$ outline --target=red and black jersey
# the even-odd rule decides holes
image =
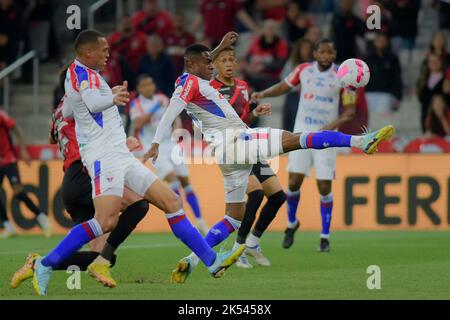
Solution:
[[[249,122],[248,115],[250,111],[250,101],[249,88],[247,83],[241,79],[235,78],[233,86],[228,86],[216,79],[211,80],[210,85],[216,89],[227,99],[241,119],[248,125],[250,124]]]
[[[15,120],[9,117],[7,113],[1,110],[0,111],[0,167],[2,167],[17,161],[17,157],[11,138],[10,134],[10,130],[14,128],[16,124]]]
[[[81,159],[78,145],[76,137],[75,126],[75,121],[73,118],[69,119],[63,117],[62,108],[63,108],[64,98],[63,98],[58,106],[55,110],[52,116],[52,124],[50,133],[54,140],[58,142],[59,149],[64,158],[63,170],[66,171],[70,167],[72,163]]]

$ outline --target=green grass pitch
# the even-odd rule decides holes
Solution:
[[[257,267],[249,270],[232,267],[222,279],[214,279],[208,274],[204,266],[199,265],[184,285],[170,283],[170,273],[179,259],[189,252],[172,234],[133,234],[118,251],[118,261],[112,272],[119,286],[114,289],[104,288],[88,275],[81,273],[81,290],[68,290],[66,284],[69,274],[61,271],[54,272],[46,297],[35,297],[30,280],[15,290],[9,288],[9,280],[14,271],[23,264],[27,252],[34,250],[44,254],[56,244],[61,237],[44,238],[40,236],[23,236],[10,239],[0,240],[0,299],[194,299],[269,299],[273,300],[284,299],[450,299],[450,232],[399,232],[393,231],[365,232],[348,231],[332,233],[331,253],[317,253],[318,232],[298,232],[293,246],[287,250],[281,247],[283,234],[279,232],[267,232],[262,239],[263,252],[271,259],[272,267]],[[381,268],[381,289],[368,290],[367,285],[367,267],[375,264]],[[235,237],[225,243],[225,248],[231,248]]]

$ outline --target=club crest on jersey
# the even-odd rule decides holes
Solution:
[[[83,90],[88,88],[89,84],[87,80],[83,80],[80,84],[80,89]]]

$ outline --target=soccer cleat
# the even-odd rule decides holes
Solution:
[[[47,267],[43,265],[42,266],[41,260],[42,262],[43,257],[38,257],[35,259],[34,268],[33,279],[32,281],[35,292],[40,296],[44,296],[47,295],[47,287],[51,277],[52,271],[53,271],[51,267]]]
[[[34,269],[33,270],[35,261],[40,255],[36,253],[30,253],[27,257],[25,263],[20,269],[16,271],[11,279],[11,280],[10,284],[11,288],[15,289],[20,286],[21,283],[26,280],[33,277]]]
[[[244,250],[244,253],[241,255],[236,263],[236,266],[242,268],[248,269],[253,268],[253,265],[249,262],[245,252]]]
[[[202,219],[200,219],[196,221],[196,228],[204,235],[205,235],[209,232],[209,228],[205,221]]]
[[[207,267],[208,271],[212,274],[213,277],[218,278],[222,277],[227,269],[235,263],[245,250],[245,245],[243,244],[237,248],[232,250],[216,254],[216,259],[212,266]]]
[[[286,228],[285,233],[284,239],[282,244],[283,248],[287,249],[291,247],[294,241],[294,236],[296,231],[299,229],[300,225],[299,221],[297,221],[297,223],[295,227],[293,228]]]
[[[50,237],[52,232],[51,227],[51,223],[48,217],[45,213],[41,213],[37,216],[37,220],[40,226],[44,233],[45,237],[49,238]]]
[[[171,276],[171,282],[174,283],[184,283],[193,270],[193,264],[190,258],[186,257],[181,259],[178,263],[176,268],[172,271]]]
[[[110,263],[105,263],[97,261],[93,261],[87,268],[87,270],[88,274],[106,287],[113,288],[115,288],[117,285],[116,281],[112,278],[110,271]]]
[[[318,250],[320,252],[329,252],[330,250],[330,244],[329,239],[323,238],[321,238]]]
[[[258,245],[254,247],[247,247],[247,248],[246,252],[253,257],[258,264],[262,266],[266,266],[267,267],[271,265],[270,261],[263,255],[261,247]]]
[[[384,127],[379,130],[372,132],[368,132],[365,134],[363,136],[362,150],[367,154],[371,154],[375,153],[378,149],[377,148],[378,146],[381,142],[390,138],[394,135],[395,131],[395,130],[394,126],[390,125]]]

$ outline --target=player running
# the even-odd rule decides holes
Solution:
[[[254,164],[248,180],[247,192],[247,200],[244,217],[240,227],[237,232],[236,247],[242,244],[246,243],[246,250],[241,256],[235,266],[246,268],[253,268],[246,257],[246,253],[254,257],[256,262],[260,265],[265,266],[270,266],[270,262],[263,254],[259,244],[261,236],[275,217],[279,209],[286,200],[286,196],[282,189],[278,179],[267,162],[259,162]],[[235,56],[235,52],[233,47],[228,47],[218,53],[213,62],[215,68],[217,72],[216,78],[210,82],[212,87],[218,90],[229,102],[236,112],[245,123],[250,125],[257,116],[270,114],[270,105],[264,104],[257,106],[257,103],[250,103],[249,90],[248,84],[244,81],[236,77],[237,60]],[[265,196],[267,197],[267,201],[262,209],[259,218],[250,234],[250,230],[256,218],[256,214]]]
[[[245,212],[245,194],[248,183],[248,178],[254,163],[292,151],[300,149],[323,149],[333,147],[356,147],[368,154],[375,153],[380,142],[389,138],[394,134],[394,126],[387,126],[377,131],[360,136],[354,136],[332,131],[294,133],[272,128],[262,128],[250,129],[240,118],[225,97],[210,85],[213,69],[212,61],[216,54],[222,50],[224,46],[217,48],[213,51],[203,45],[197,44],[187,47],[185,54],[185,62],[186,72],[177,79],[174,92],[169,105],[159,125],[151,149],[144,155],[144,161],[152,158],[157,159],[160,144],[165,133],[171,128],[172,123],[184,109],[203,133],[205,138],[209,142],[224,177],[225,197],[226,206],[224,219],[220,221],[211,228],[205,238],[209,246],[213,247],[222,242],[231,233],[239,228]],[[172,282],[183,283],[191,272],[193,267],[198,263],[198,257],[193,253],[180,260],[177,266],[172,273]],[[230,39],[228,46],[235,42],[238,35],[234,32],[230,32],[225,37]]]
[[[18,167],[18,161],[15,149],[12,142],[11,135],[11,131],[15,136],[18,143],[21,156],[29,165],[30,157],[26,150],[22,131],[14,119],[10,118],[6,111],[0,110],[0,187],[6,174],[12,188],[14,197],[25,204],[35,215],[37,222],[43,231],[46,237],[51,237],[51,225],[48,217],[29,197],[22,186]],[[16,235],[16,231],[14,227],[9,221],[7,216],[6,205],[0,197],[0,221],[5,229],[1,236],[3,238],[7,238]]]
[[[57,142],[64,159],[63,168],[64,174],[61,192],[64,206],[75,224],[79,224],[94,218],[95,210],[92,195],[91,179],[82,164],[75,133],[75,120],[71,118],[63,118],[64,97],[53,113],[49,140],[52,144]],[[116,228],[108,235],[106,234],[89,242],[90,251],[78,251],[58,265],[54,270],[67,270],[68,266],[77,265],[81,271],[87,270],[90,274],[96,276],[98,281],[109,287],[116,287],[116,282],[110,281],[109,268],[104,268],[95,274],[88,267],[96,258],[105,262],[102,266],[108,265],[110,267],[114,266],[116,259],[115,251],[118,247],[131,233],[148,212],[149,206],[147,202],[130,190],[125,188],[122,204],[125,209],[120,216]],[[24,266],[14,273],[10,284],[12,288],[16,288],[24,281],[33,276],[35,260],[41,255],[31,252],[26,259]],[[131,152],[140,145],[135,137],[129,137],[127,141],[127,145]],[[64,83],[68,66],[61,72],[60,81],[60,86],[64,91]]]
[[[352,120],[355,114],[355,92],[340,87],[337,71],[338,66],[334,64],[336,53],[335,47],[332,41],[327,39],[323,39],[315,44],[313,52],[315,61],[301,64],[294,69],[286,79],[263,91],[253,93],[252,100],[256,101],[266,97],[276,97],[288,92],[297,85],[301,85],[301,96],[295,123],[294,132],[337,130],[344,124]],[[293,244],[295,231],[299,228],[300,223],[296,217],[297,208],[300,198],[300,188],[304,179],[305,175],[309,175],[312,167],[316,168],[317,187],[320,194],[320,208],[322,224],[322,228],[318,250],[327,253],[330,249],[330,228],[332,216],[333,199],[332,192],[332,181],[335,177],[336,159],[336,149],[331,148],[324,150],[299,150],[289,153],[288,160],[289,183],[287,193],[288,217],[288,224],[283,243],[283,248],[288,248]],[[339,108],[341,97],[344,111],[339,115]]]
[[[137,89],[139,94],[131,103],[130,113],[131,119],[134,122],[136,134],[142,145],[142,150],[147,150],[150,148],[157,126],[169,103],[169,98],[163,94],[156,93],[156,86],[152,78],[147,75],[140,75],[136,81]],[[202,217],[198,199],[189,181],[189,174],[187,165],[183,162],[177,162],[172,160],[172,150],[176,148],[181,151],[177,144],[171,140],[171,135],[168,131],[161,144],[161,157],[154,165],[159,178],[168,182],[172,190],[180,196],[180,186],[183,187],[186,199],[192,210],[196,219],[196,226],[204,235],[210,230]],[[173,128],[181,128],[181,122],[178,118]]]
[[[131,154],[126,145],[126,138],[117,105],[123,105],[129,102],[129,95],[126,82],[111,89],[99,73],[105,67],[109,54],[108,43],[102,34],[93,30],[83,30],[75,41],[76,60],[68,69],[65,85],[66,96],[65,101],[73,112],[80,155],[92,181],[92,194],[95,210],[94,218],[75,226],[63,240],[47,256],[36,258],[33,279],[33,286],[38,295],[46,295],[48,285],[53,269],[88,242],[112,230],[116,227],[125,186],[165,212],[172,231],[182,242],[197,254],[214,277],[221,277],[226,269],[231,266],[245,249],[244,245],[236,250],[220,253],[214,252],[201,235],[193,226],[186,217],[179,197]],[[107,263],[95,260],[89,267],[94,275],[100,270],[108,267]],[[227,39],[223,45],[228,46]]]

